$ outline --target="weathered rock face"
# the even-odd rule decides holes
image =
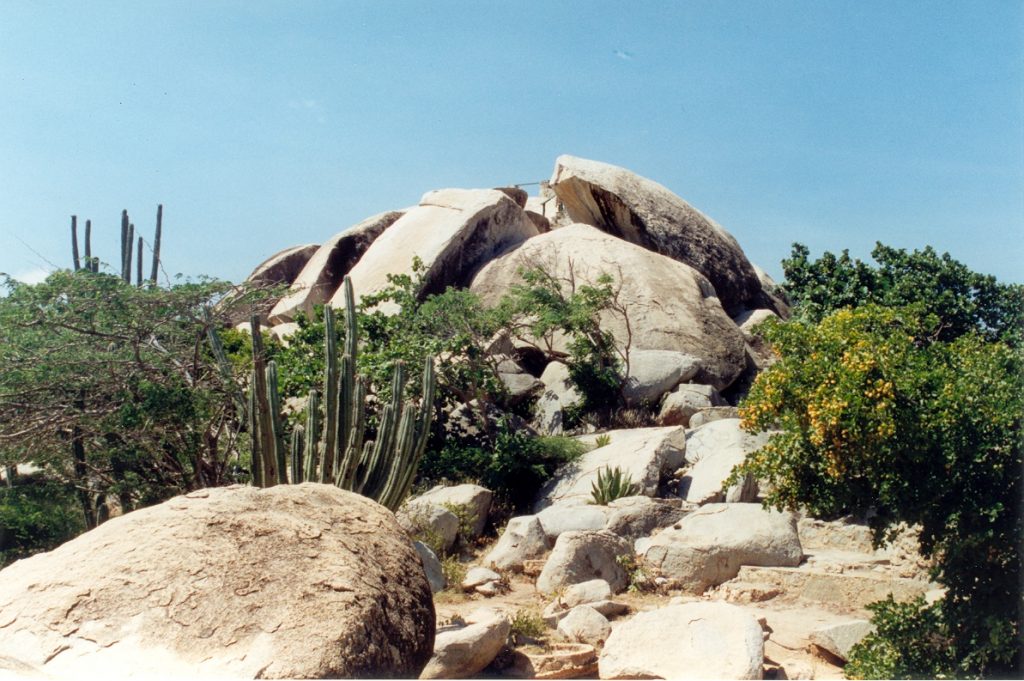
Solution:
[[[555,504],[544,509],[536,516],[548,541],[553,544],[562,533],[570,531],[592,530],[594,531],[604,529],[612,510],[607,507],[595,505],[584,505],[577,503],[572,504]]]
[[[425,266],[423,296],[439,293],[449,286],[465,286],[480,267],[497,255],[537,234],[537,229],[514,200],[497,190],[446,189],[426,193],[417,207],[412,208],[378,237],[349,272],[357,301],[363,296],[380,291],[388,286],[387,274],[411,274],[413,259],[418,256]],[[329,301],[332,306],[341,308],[344,304],[339,292]],[[379,308],[386,312],[393,311],[393,305]]]
[[[320,247],[316,244],[306,244],[285,249],[271,256],[263,262],[256,266],[247,279],[250,283],[262,285],[291,284],[295,279],[313,255]]]
[[[613,334],[621,350],[631,336],[630,350],[665,350],[678,352],[695,357],[701,367],[692,379],[722,389],[730,384],[746,367],[744,339],[734,322],[726,315],[709,281],[694,269],[682,263],[629,243],[587,225],[573,224],[530,239],[515,250],[494,259],[476,275],[470,287],[486,304],[495,305],[512,285],[520,282],[519,268],[541,267],[562,281],[574,279],[578,285],[593,284],[602,273],[612,275],[618,290],[618,302],[627,311],[628,321],[621,313],[609,310],[601,315],[601,327]],[[565,339],[555,337],[555,350],[566,351]]]
[[[718,392],[711,386],[696,384],[681,384],[674,391],[666,395],[661,403],[657,421],[661,425],[691,425],[690,418],[700,410],[712,407],[725,405],[725,401]]]
[[[557,160],[550,184],[572,220],[591,225],[620,238],[670,257],[694,268],[710,280],[726,310],[739,309],[749,302],[760,299],[762,287],[755,270],[732,235],[662,185],[619,167],[563,154]]]
[[[606,679],[660,678],[667,679],[761,679],[764,660],[764,643],[762,630],[754,615],[738,606],[717,602],[698,602],[670,606],[638,614],[615,629],[609,637],[599,657],[599,678]]]
[[[692,356],[677,352],[660,350],[637,350],[630,353],[629,362],[629,369],[623,389],[623,396],[628,406],[639,406],[645,404],[657,404],[664,394],[683,381],[688,380],[698,373],[700,366],[699,360]]]
[[[413,499],[403,504],[396,514],[396,518],[403,529],[413,538],[424,540],[438,550],[446,552],[452,548],[458,538],[459,532],[459,518],[448,509],[438,504],[417,499]]]
[[[300,310],[311,316],[315,305],[329,301],[342,283],[344,277],[358,261],[377,237],[403,215],[403,211],[389,211],[371,217],[337,234],[322,245],[311,256],[296,276],[292,278],[289,292],[277,302],[270,314],[271,322],[278,323],[292,321]]]
[[[600,578],[608,582],[614,592],[622,591],[628,584],[628,575],[617,558],[633,554],[629,542],[609,532],[603,531],[570,531],[560,535],[536,583],[537,591],[549,595],[567,586]]]
[[[542,555],[548,549],[548,543],[542,526],[537,516],[520,516],[510,519],[503,533],[495,545],[482,561],[483,565],[502,570],[521,570],[525,561]]]
[[[308,483],[264,489],[237,487],[203,490],[116,518],[54,550],[15,563],[0,574],[0,655],[13,655],[58,677],[189,677],[306,678],[416,676],[430,658],[434,636],[434,613],[430,589],[415,549],[387,510],[363,497],[330,486]]]
[[[698,593],[735,577],[743,565],[793,567],[800,563],[802,551],[797,532],[796,518],[793,514],[765,510],[756,504],[727,503],[706,505],[686,516],[671,528],[665,529],[651,539],[644,552],[647,562],[679,588]]]
[[[640,493],[652,497],[656,492],[662,472],[672,472],[682,464],[685,447],[685,429],[678,427],[663,428],[647,428],[613,431],[607,434],[612,439],[609,445],[587,452],[579,459],[559,469],[553,478],[543,485],[535,505],[535,511],[539,512],[555,504],[586,504],[592,500],[592,484],[603,469],[618,467],[640,486]]]
[[[465,520],[471,524],[465,529],[469,534],[465,539],[474,539],[482,534],[487,521],[493,497],[493,492],[481,486],[472,484],[462,484],[451,486],[436,486],[410,502],[422,502],[438,505],[464,515]]]
[[[619,504],[623,499],[613,502],[614,509],[607,523],[605,529],[632,541],[652,534],[655,530],[673,525],[693,509],[664,500],[641,497],[625,498],[632,502],[627,504]]]
[[[741,481],[723,492],[722,487],[734,467],[743,462],[748,454],[755,451],[768,442],[769,433],[749,434],[740,427],[740,419],[722,419],[705,424],[687,434],[686,461],[692,465],[680,483],[680,496],[690,502],[700,504],[725,501],[730,502],[744,502],[753,501],[757,491],[756,483],[749,478]]]

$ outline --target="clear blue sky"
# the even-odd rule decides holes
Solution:
[[[547,179],[557,154],[568,153],[622,165],[663,184],[729,229],[752,259],[778,278],[792,242],[867,257],[876,240],[908,249],[928,244],[1004,281],[1024,281],[1024,2],[1014,1],[946,2],[785,1],[649,2],[220,2],[60,2],[0,0],[0,271],[27,277],[42,266],[70,264],[69,215],[93,219],[98,252],[108,261],[118,260],[119,211],[126,207],[148,240],[158,203],[165,203],[164,261],[168,271],[241,280],[261,259],[286,246],[319,241],[376,212],[413,205],[426,190],[450,186],[485,187]]]

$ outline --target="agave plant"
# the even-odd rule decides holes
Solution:
[[[640,489],[639,485],[633,482],[631,476],[623,471],[617,466],[613,469],[606,466],[598,471],[597,480],[592,483],[592,503],[598,505],[606,505],[616,499],[637,494]]]

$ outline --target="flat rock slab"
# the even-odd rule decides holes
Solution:
[[[434,612],[430,587],[414,547],[388,510],[365,498],[329,485],[309,483],[260,489],[240,486],[203,490],[118,517],[50,552],[19,561],[0,572],[0,654],[16,657],[55,676],[69,678],[167,677],[294,678],[417,676],[430,657],[434,636]]]
[[[764,644],[762,628],[753,614],[741,607],[717,602],[697,602],[670,606],[638,614],[612,631],[599,657],[599,678],[606,679],[661,678],[666,679],[760,679],[764,662]]]

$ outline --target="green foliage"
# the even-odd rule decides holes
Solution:
[[[627,591],[631,593],[647,593],[657,591],[657,585],[653,577],[644,563],[643,557],[636,554],[619,555],[615,561],[626,571],[628,578],[628,584]]]
[[[805,507],[818,517],[870,512],[878,541],[896,521],[921,525],[921,552],[936,557],[936,578],[948,588],[941,609],[960,674],[990,674],[1012,669],[1019,663],[1019,649],[1012,643],[1019,634],[1021,502],[1021,424],[1024,413],[1024,361],[1019,351],[971,332],[942,343],[942,322],[918,306],[888,309],[869,304],[833,313],[818,322],[769,323],[761,328],[781,359],[758,377],[740,411],[745,427],[756,431],[780,428],[765,447],[751,454],[727,484],[746,472],[771,484],[767,502],[778,507]]]
[[[609,445],[611,442],[611,436],[606,433],[597,436],[595,440],[595,448],[600,448]]]
[[[605,312],[614,312],[625,317],[628,325],[625,309],[619,304],[613,278],[606,273],[598,277],[595,285],[578,285],[572,275],[563,281],[540,266],[519,271],[524,283],[513,286],[500,307],[505,317],[511,321],[518,337],[540,343],[551,352],[556,334],[564,334],[568,339],[569,356],[565,359],[571,380],[584,398],[574,414],[577,420],[585,414],[599,414],[606,422],[611,411],[622,403],[621,391],[624,379],[623,363],[627,358],[630,339],[623,339],[623,347],[620,351],[613,334],[602,328],[601,315]]]
[[[937,340],[949,341],[973,331],[981,334],[988,340],[1000,340],[1014,347],[1020,347],[1024,328],[1024,286],[999,284],[993,276],[975,273],[946,253],[940,256],[930,247],[910,253],[877,243],[871,255],[879,265],[875,267],[851,258],[846,250],[839,256],[826,252],[816,261],[809,260],[809,250],[801,244],[794,244],[791,257],[783,261],[785,277],[784,287],[796,306],[796,314],[804,320],[817,323],[836,310],[872,303],[889,307],[920,304],[926,313],[934,315],[942,322],[935,330]]]
[[[515,613],[512,619],[510,633],[510,638],[515,646],[523,645],[533,641],[543,641],[549,631],[540,613],[533,609],[520,608]]]
[[[74,489],[66,483],[34,477],[21,479],[12,487],[0,487],[0,566],[39,551],[50,550],[85,530],[82,511],[78,504]]]
[[[213,281],[179,284],[166,288],[129,286],[119,277],[83,268],[77,272],[56,271],[44,282],[33,286],[6,279],[7,296],[0,298],[0,450],[4,464],[34,462],[77,488],[88,527],[95,524],[93,499],[101,495],[116,494],[126,510],[201,486],[220,484],[232,480],[228,459],[234,448],[235,407],[228,397],[234,388],[204,344],[207,327],[224,324],[230,308],[221,305],[210,315],[211,306],[229,290],[228,284]]]
[[[476,482],[494,491],[500,501],[510,503],[518,512],[527,509],[540,486],[561,466],[576,459],[583,454],[586,447],[574,439],[562,437],[534,437],[522,431],[515,430],[507,419],[501,419],[492,445],[450,442],[438,451],[427,451],[419,470],[423,480],[435,483],[448,482],[453,483]]]
[[[922,597],[908,603],[896,603],[890,594],[887,600],[868,605],[876,630],[854,646],[844,672],[848,679],[887,679],[956,678],[956,662],[951,654],[950,640],[942,621],[942,611],[938,604],[926,605]]]
[[[464,580],[468,569],[466,565],[460,561],[458,555],[449,555],[441,557],[441,554],[437,554],[440,558],[442,573],[445,579],[447,590],[460,590],[462,581]]]
[[[598,505],[605,505],[617,499],[637,494],[639,490],[639,485],[633,483],[631,476],[623,471],[617,466],[613,469],[606,466],[599,470],[596,481],[592,483],[592,503]]]

